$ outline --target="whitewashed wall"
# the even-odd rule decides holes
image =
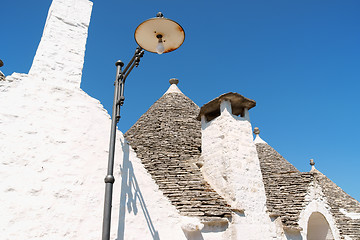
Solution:
[[[54,0],[51,5],[48,14],[42,37],[32,64],[29,74],[38,80],[50,82],[58,86],[69,87],[80,87],[81,78],[84,59],[84,55],[92,7],[92,2],[85,0]],[[62,79],[62,81],[57,80]]]

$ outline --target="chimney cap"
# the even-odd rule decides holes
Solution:
[[[239,115],[243,114],[245,108],[250,109],[256,106],[256,102],[253,100],[245,97],[240,94],[232,92],[231,92],[220,95],[219,97],[218,97],[203,105],[200,110],[198,117],[197,115],[197,120],[201,120],[202,115],[206,116],[207,120],[209,121],[215,118],[220,115],[220,103],[223,101],[229,101],[231,102],[232,114],[235,115]]]

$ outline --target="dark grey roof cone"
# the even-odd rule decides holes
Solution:
[[[224,217],[230,216],[230,211],[226,203],[204,180],[201,172],[199,168],[196,164],[201,153],[201,123],[195,119],[199,111],[199,107],[191,100],[182,93],[177,87],[178,80],[170,79],[171,86],[168,91],[150,107],[146,113],[142,115],[138,121],[125,133],[125,137],[140,159],[159,187],[181,214],[188,216],[196,216],[201,218],[205,221],[226,220]]]

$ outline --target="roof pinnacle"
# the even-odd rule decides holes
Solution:
[[[314,167],[315,163],[313,159],[310,159],[311,171],[314,171],[315,169],[315,165]]]
[[[169,81],[170,84],[172,85],[173,84],[177,85],[179,82],[180,81],[176,78],[171,78]]]
[[[263,143],[268,144],[263,140],[261,139],[259,135],[260,133],[260,131],[258,127],[255,127],[253,131],[254,135],[255,133],[255,138],[254,142],[255,144],[259,143]]]
[[[179,80],[176,78],[171,78],[169,81],[170,85],[169,89],[166,91],[164,95],[170,93],[179,93],[183,94],[182,93],[178,87],[177,86],[178,82],[179,84]]]

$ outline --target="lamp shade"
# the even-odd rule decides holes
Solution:
[[[167,18],[164,18],[162,14],[158,13],[157,17],[149,19],[143,22],[136,28],[135,33],[135,39],[138,45],[144,49],[150,52],[157,53],[158,42],[162,40],[163,48],[164,46],[163,53],[165,53],[173,51],[180,47],[184,41],[185,35],[183,28],[176,22]]]

